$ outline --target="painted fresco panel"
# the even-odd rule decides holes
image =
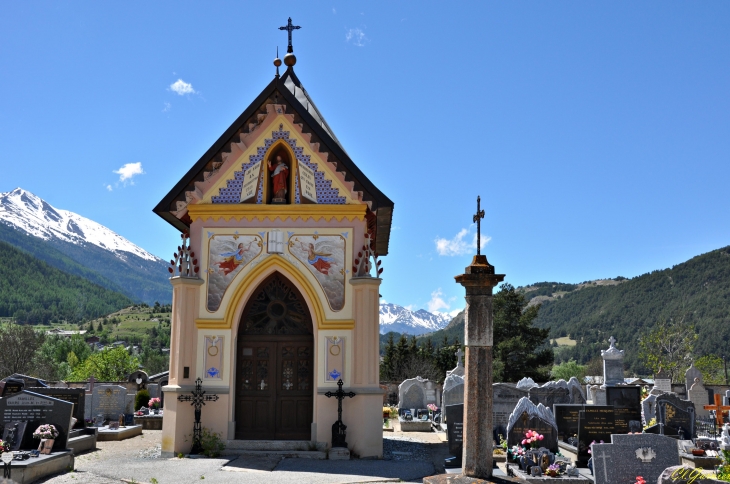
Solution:
[[[346,270],[344,261],[345,257],[345,238],[339,235],[305,235],[293,234],[289,240],[289,251],[295,257],[312,273],[321,286],[327,298],[328,304],[333,311],[339,311],[344,307],[345,295],[345,278]]]
[[[261,253],[263,246],[262,237],[255,235],[214,235],[209,233],[209,240],[207,294],[207,310],[213,312],[218,310],[222,299],[231,282],[242,269]]]

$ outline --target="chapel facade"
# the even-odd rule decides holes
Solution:
[[[201,413],[201,425],[232,441],[306,441],[322,447],[332,446],[332,425],[337,419],[337,400],[324,395],[337,390],[338,381],[356,396],[343,402],[342,421],[347,425],[348,448],[362,457],[382,456],[382,391],[379,386],[379,271],[376,255],[387,255],[393,204],[354,164],[293,72],[296,60],[290,47],[283,76],[277,71],[274,79],[153,210],[185,235],[172,271],[173,298],[169,385],[165,386],[162,455],[171,456],[190,451],[194,411],[189,402],[179,402],[177,397],[190,392],[199,377],[206,393],[219,395],[217,401],[206,402]]]

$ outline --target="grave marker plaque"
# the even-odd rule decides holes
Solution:
[[[117,419],[118,415],[125,412],[127,405],[127,391],[125,387],[117,385],[95,385],[93,392],[93,396],[91,414],[96,415],[102,414],[105,419]]]
[[[12,396],[0,399],[0,416],[4,427],[12,422],[28,422],[25,440],[20,448],[33,448],[32,434],[40,424],[53,424],[59,432],[59,436],[55,440],[53,450],[62,450],[66,448],[73,410],[73,404],[65,401],[24,390]]]
[[[540,445],[554,452],[558,452],[558,430],[552,412],[541,404],[535,405],[525,396],[519,402],[510,416],[507,427],[507,441],[508,447],[518,444],[525,438],[525,434],[527,430],[533,430],[545,436]]]
[[[32,392],[70,402],[74,404],[74,408],[73,417],[77,419],[77,421],[74,428],[85,428],[85,416],[86,396],[84,388],[68,388],[46,387],[30,388]]]
[[[693,403],[689,401],[679,399],[676,394],[670,393],[657,396],[656,402],[657,424],[664,424],[664,431],[665,435],[678,435],[680,427],[683,431],[686,440],[694,437],[695,429],[695,408]]]
[[[24,388],[25,384],[24,380],[20,379],[8,378],[3,382],[2,395],[3,398],[21,392]]]
[[[615,424],[614,419],[614,410],[612,406],[587,406],[579,412],[578,445],[578,460],[584,462],[588,460],[591,456],[588,451],[592,442],[610,442],[611,434],[614,433]]]
[[[449,405],[445,407],[446,418],[448,423],[447,430],[448,438],[449,452],[454,458],[445,459],[445,467],[461,467],[463,447],[463,410],[464,404],[459,404]]]
[[[553,410],[558,430],[558,438],[560,441],[567,442],[568,438],[577,436],[579,428],[579,412],[584,409],[585,405],[573,404],[555,404]]]
[[[623,387],[607,387],[606,391],[607,405],[614,407],[615,434],[626,434],[630,432],[641,432],[642,428],[641,423],[641,388],[637,386]]]

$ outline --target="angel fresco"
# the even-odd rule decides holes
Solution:
[[[224,294],[231,283],[241,270],[262,252],[263,243],[259,236],[251,235],[216,235],[211,236],[208,248],[209,254],[207,286],[207,311],[218,311]]]
[[[345,275],[346,271],[344,262],[345,252],[345,239],[339,235],[315,235],[298,235],[290,237],[289,246],[289,251],[308,268],[323,289],[332,310],[339,311],[344,307],[345,293]]]

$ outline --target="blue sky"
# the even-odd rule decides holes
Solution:
[[[189,2],[46,2],[0,2],[0,192],[22,186],[55,205],[100,222],[160,257],[168,258],[177,244],[177,232],[150,211],[271,80],[276,47],[285,52],[287,35],[277,29],[290,16],[302,29],[293,33],[298,75],[354,161],[395,204],[393,229],[381,293],[388,302],[446,312],[463,307],[463,289],[453,282],[474,253],[472,216],[478,194],[486,213],[482,229],[490,262],[515,286],[540,281],[578,282],[621,275],[629,277],[670,266],[730,243],[730,89],[730,3],[724,2]]]

